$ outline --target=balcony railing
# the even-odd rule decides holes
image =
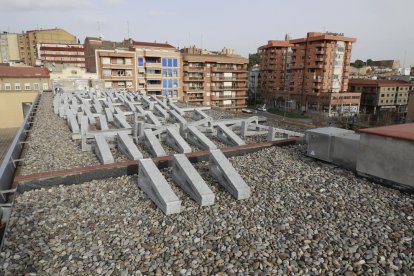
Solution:
[[[248,69],[242,68],[226,67],[213,67],[212,70],[212,72],[246,72],[247,70]]]

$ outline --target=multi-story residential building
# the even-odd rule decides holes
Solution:
[[[137,67],[135,62],[136,58],[135,52],[127,50],[117,50],[96,50],[95,56],[96,58],[96,63],[98,78],[104,80],[106,88],[126,88],[132,91],[137,91],[136,81],[137,77]]]
[[[75,36],[62,29],[54,28],[56,29],[49,29],[31,30],[26,32],[19,35],[19,41],[20,57],[23,63],[27,65],[32,66],[36,65],[36,59],[38,56],[37,52],[38,48],[37,45],[43,43],[49,43],[64,44],[69,43],[76,44],[77,40]]]
[[[289,86],[290,82],[288,66],[290,65],[293,45],[287,41],[283,41],[269,40],[267,44],[259,47],[258,51],[260,55],[260,61],[261,79],[260,86],[262,91],[268,99],[272,99],[280,97],[279,95],[285,95],[288,90],[289,92]],[[284,100],[278,100],[278,104],[284,104]]]
[[[356,79],[350,79],[349,84],[349,91],[361,93],[361,112],[367,114],[377,115],[382,111],[389,111],[394,112],[403,116],[407,111],[408,100],[410,91],[412,91],[414,85],[411,83],[395,80],[378,80]]]
[[[96,73],[97,71],[96,60],[96,50],[116,50],[114,49],[128,50],[128,47],[123,46],[123,43],[104,40],[102,38],[90,37],[86,37],[84,42],[85,62],[85,67],[87,71],[91,73]]]
[[[407,110],[406,123],[413,123],[414,121],[414,91],[412,91],[409,93],[409,97],[407,106]]]
[[[32,92],[47,91],[51,89],[50,82],[50,76],[48,68],[32,67],[24,67],[4,66],[0,66],[0,92],[6,92],[19,91]]]
[[[304,111],[312,110],[325,112],[330,115],[349,114],[358,113],[360,97],[359,93],[348,93],[348,86],[349,70],[352,45],[357,39],[346,37],[342,34],[309,32],[306,38],[294,39],[287,41],[269,41],[267,45],[259,47],[259,52],[263,58],[261,62],[263,88],[278,102],[290,101],[296,109]]]
[[[257,63],[256,65],[252,66],[249,71],[248,74],[248,95],[249,99],[257,103],[257,99],[262,97],[261,92],[260,86],[261,80],[261,74],[260,67]]]
[[[122,87],[145,94],[152,95],[162,95],[167,97],[182,98],[182,89],[180,84],[181,68],[181,56],[179,51],[173,46],[167,43],[155,43],[134,41],[130,39],[118,44],[118,46],[122,45],[122,48],[118,47],[117,49],[107,50],[95,49],[96,65],[98,76],[105,81],[106,87],[118,88]]]
[[[85,68],[85,55],[84,48],[82,44],[67,44],[45,43],[41,43],[37,45],[37,53],[36,66],[44,66],[48,68],[53,71],[57,66],[60,70],[65,67],[78,67]]]
[[[3,66],[0,66],[0,128],[15,128],[20,126],[26,113],[37,94],[37,92],[46,91],[51,89],[49,72],[47,68],[31,67],[23,67]]]
[[[14,33],[2,32],[4,33],[0,33],[0,63],[16,63],[20,62],[19,42],[18,38],[18,34]]]
[[[131,50],[135,51],[135,65],[137,69],[136,82],[137,91],[151,95],[162,95],[166,97],[182,98],[182,89],[180,84],[181,70],[181,56],[179,51],[173,46],[167,43],[155,43],[134,41],[130,39],[123,42],[125,45],[129,45]]]
[[[220,52],[210,52],[195,48],[186,48],[182,50],[183,72],[183,101],[198,104],[215,106],[227,109],[237,109],[246,107],[247,89],[247,66],[248,60],[238,55],[234,55],[232,50],[226,49]]]

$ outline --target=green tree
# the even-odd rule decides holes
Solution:
[[[364,67],[365,63],[364,61],[357,59],[359,60],[355,60],[355,62],[351,63],[352,66],[357,68],[361,68]]]
[[[371,66],[373,64],[373,60],[371,59],[367,59],[366,64],[367,66]]]
[[[257,53],[253,53],[255,54],[249,54],[249,58],[248,69],[249,69],[255,65],[255,64],[259,64],[260,60],[260,55]]]

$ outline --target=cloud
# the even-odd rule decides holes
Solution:
[[[7,0],[0,0],[0,5],[2,8],[14,11],[42,11],[46,10],[48,11],[52,10],[57,11],[64,11],[82,9],[87,8],[93,6],[91,0],[72,0],[68,1],[66,0],[11,0],[13,1]]]

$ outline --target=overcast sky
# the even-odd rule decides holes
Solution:
[[[292,34],[295,38],[304,36],[311,31],[325,31],[338,32],[358,39],[354,45],[352,59],[400,59],[402,65],[406,51],[406,67],[414,63],[414,31],[413,22],[414,0],[350,0],[346,1],[332,0],[211,0],[207,1],[187,0],[168,1],[140,0],[0,0],[0,30],[15,32],[31,29],[61,27],[80,38],[83,43],[84,36],[98,36],[101,32],[105,39],[119,41],[127,37],[129,21],[130,37],[136,40],[166,42],[181,47],[191,44],[211,50],[218,50],[224,47],[232,48],[244,56],[256,52],[258,47],[271,39],[283,39],[286,33]]]

